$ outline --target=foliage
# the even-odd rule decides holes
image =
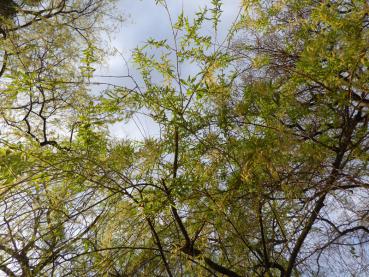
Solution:
[[[221,43],[217,38],[222,8],[222,1],[211,1],[211,6],[189,17],[182,13],[174,21],[166,1],[156,1],[168,14],[172,37],[162,40],[152,38],[134,50],[133,58],[141,77],[132,88],[121,86],[110,87],[97,96],[88,90],[94,71],[93,65],[102,61],[94,28],[101,18],[98,11],[106,9],[107,1],[61,1],[49,1],[50,8],[41,11],[37,1],[26,2],[1,20],[3,61],[0,111],[5,128],[1,135],[0,188],[1,201],[0,270],[10,276],[288,276],[368,275],[368,187],[369,135],[368,131],[369,3],[361,0],[343,1],[288,0],[280,1],[243,1],[240,17]],[[131,140],[112,140],[106,130],[111,122],[131,120],[137,114],[146,114],[160,129],[160,136]]]

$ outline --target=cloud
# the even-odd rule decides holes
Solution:
[[[128,61],[131,73],[135,77],[137,77],[137,73],[130,62],[132,50],[136,47],[142,45],[148,38],[163,39],[168,39],[172,38],[168,15],[163,7],[156,5],[154,0],[133,1],[131,0],[120,0],[118,8],[126,14],[127,19],[123,24],[118,33],[114,34],[114,38],[112,41],[112,47],[115,47],[124,58],[119,55],[109,57],[105,66],[96,71],[96,75],[126,75],[128,70],[124,60]],[[127,137],[135,139],[139,139],[145,136],[158,136],[158,127],[147,117],[140,116],[136,121],[140,121],[139,125],[137,122],[119,123],[110,126],[111,135],[118,137]],[[167,0],[168,6],[173,22],[183,9],[185,14],[191,17],[201,8],[207,7],[211,7],[211,0],[185,0],[181,1],[175,0]],[[220,42],[226,35],[229,28],[234,21],[238,13],[240,4],[238,1],[229,0],[225,0],[222,7],[223,12],[219,29],[218,38]],[[124,79],[110,78],[104,78],[104,82],[109,82],[122,85],[129,85]],[[186,74],[190,74],[195,72],[195,67],[190,66],[185,68]]]

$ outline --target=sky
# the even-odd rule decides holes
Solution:
[[[96,76],[118,76],[127,75],[127,62],[131,74],[135,77],[139,78],[131,61],[132,50],[138,46],[143,45],[147,39],[154,38],[159,40],[171,38],[171,31],[168,16],[164,8],[155,4],[155,0],[119,0],[118,5],[119,13],[122,13],[125,20],[118,29],[118,30],[111,34],[111,40],[109,43],[112,47],[119,51],[116,55],[108,57],[106,61],[102,67],[97,69]],[[143,116],[136,116],[129,122],[121,122],[113,124],[109,127],[110,135],[114,137],[135,139],[139,139],[150,136],[158,136],[159,130],[157,126],[148,118]],[[185,15],[191,16],[195,14],[200,8],[211,7],[211,0],[167,0],[168,7],[174,21],[183,9]],[[223,0],[221,21],[219,27],[218,40],[222,41],[230,27],[237,17],[240,7],[240,0]],[[97,77],[95,81],[107,82],[122,85],[129,85],[122,79],[117,78]]]

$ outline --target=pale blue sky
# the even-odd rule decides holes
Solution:
[[[132,75],[136,75],[134,67],[130,62],[131,54],[134,48],[143,44],[148,38],[163,39],[171,39],[171,31],[168,17],[163,7],[156,5],[154,0],[119,0],[118,7],[126,19],[119,29],[119,31],[112,34],[112,38],[111,45],[119,51],[129,63],[130,70]],[[145,136],[158,136],[158,128],[148,119],[144,117],[135,117],[135,120],[127,123],[117,123],[110,127],[111,135],[119,137],[139,139]],[[183,8],[184,14],[190,16],[195,14],[200,8],[211,7],[211,0],[166,0],[172,17],[174,21]],[[229,28],[235,20],[238,14],[240,5],[240,0],[224,0],[221,8],[223,12],[218,34],[218,41],[222,41],[226,35]],[[123,57],[116,55],[109,57],[105,65],[96,72],[97,75],[127,75],[127,69]],[[105,78],[96,80],[101,81],[103,80],[117,84],[123,84],[124,80]]]

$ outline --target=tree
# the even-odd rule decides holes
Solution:
[[[167,11],[173,36],[165,40],[150,39],[134,51],[134,59],[143,80],[134,80],[135,88],[116,86],[99,95],[89,94],[85,84],[93,75],[92,63],[97,62],[94,40],[88,40],[83,60],[68,55],[70,66],[59,66],[46,74],[52,87],[40,77],[14,71],[4,94],[17,117],[23,118],[24,126],[4,112],[4,118],[11,131],[3,142],[1,171],[4,218],[2,227],[6,235],[1,238],[0,249],[4,254],[0,269],[8,275],[25,275],[198,276],[277,276],[366,274],[368,262],[368,143],[368,1],[306,1],[289,0],[285,1],[244,1],[239,19],[221,43],[209,29],[216,33],[221,15],[221,1],[212,1],[211,7],[200,11],[191,19],[182,13],[174,20],[165,1],[156,1]],[[135,113],[146,114],[160,127],[160,136],[138,140],[111,140],[103,127],[112,122],[130,119]],[[44,127],[52,117],[55,121],[37,133],[32,126],[37,122],[28,115],[36,113]],[[15,94],[40,98],[17,107]],[[45,116],[49,102],[60,112]],[[69,132],[56,130],[69,122]],[[20,144],[13,143],[13,136],[23,139]],[[29,58],[29,66],[33,67],[36,55]],[[45,90],[54,97],[49,101],[45,94]],[[73,81],[65,81],[65,71]],[[79,101],[83,109],[76,108],[75,101]],[[28,93],[19,88],[31,87]],[[51,46],[58,48],[60,44],[52,42]],[[193,69],[186,75],[189,65]]]
[[[88,83],[93,69],[91,64],[100,59],[99,41],[96,32],[103,30],[102,20],[113,1],[21,1],[13,2],[14,11],[11,16],[4,16],[2,6],[1,11],[0,29],[2,36],[0,43],[2,57],[1,72],[1,102],[0,106],[1,118],[1,202],[0,206],[2,211],[0,248],[1,252],[1,271],[10,276],[30,276],[59,275],[70,270],[59,264],[61,259],[67,259],[76,247],[83,247],[83,237],[100,217],[101,210],[94,209],[101,199],[92,189],[85,191],[77,186],[84,186],[75,175],[71,178],[69,164],[62,171],[54,168],[65,159],[63,152],[70,150],[78,128],[83,127],[82,120],[86,116],[83,112],[92,100],[88,90]],[[11,2],[1,2],[3,6]]]
[[[297,177],[296,184],[302,194],[299,198],[303,205],[311,205],[310,210],[303,210],[305,220],[300,222],[290,230],[297,230],[296,238],[288,239],[291,252],[286,269],[286,275],[290,275],[295,267],[300,264],[305,271],[311,269],[312,274],[321,270],[321,261],[327,262],[326,268],[338,274],[342,269],[337,264],[338,255],[345,257],[348,272],[364,272],[367,263],[365,245],[368,233],[365,211],[365,205],[361,197],[367,193],[368,117],[368,99],[367,76],[368,52],[366,40],[368,35],[368,1],[333,2],[308,1],[303,3],[289,0],[286,6],[270,2],[252,4],[243,24],[255,25],[255,31],[247,30],[250,40],[240,43],[240,54],[255,66],[245,74],[246,82],[259,95],[268,90],[270,98],[253,94],[252,106],[262,110],[263,103],[267,108],[265,121],[273,122],[273,127],[280,128],[298,138],[295,147],[303,147],[293,157],[303,155],[293,167],[293,174]],[[316,267],[306,262],[307,258],[316,258]],[[275,106],[271,111],[269,103]],[[289,180],[289,186],[295,184]],[[346,213],[350,209],[350,216]],[[283,105],[286,109],[280,110]]]

